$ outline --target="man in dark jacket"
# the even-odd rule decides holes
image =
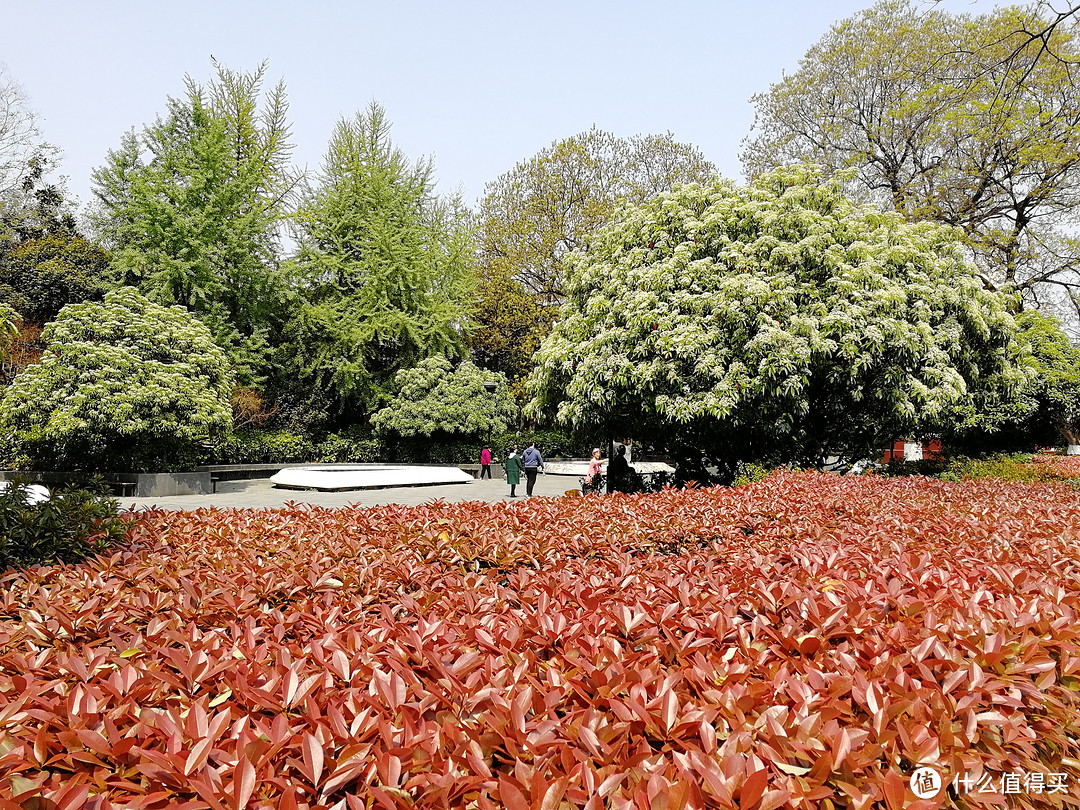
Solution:
[[[626,446],[620,444],[616,449],[616,454],[610,461],[608,467],[608,492],[626,492],[630,490],[632,469],[625,458]]]
[[[535,442],[531,442],[523,454],[522,460],[526,477],[526,490],[528,496],[532,496],[538,470],[543,469],[544,464],[542,456],[536,448]]]

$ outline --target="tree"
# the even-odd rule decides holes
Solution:
[[[298,179],[289,166],[291,151],[285,86],[279,81],[259,107],[267,64],[263,63],[250,73],[239,73],[214,63],[217,76],[205,87],[186,77],[186,96],[167,100],[167,113],[139,135],[127,133],[119,149],[110,152],[106,164],[93,173],[94,192],[100,204],[95,223],[125,281],[158,303],[182,305],[198,315],[211,329],[218,343],[227,349],[244,382],[256,381],[269,370],[270,355],[286,298],[283,281],[276,273],[280,253],[279,232]]]
[[[36,158],[24,176],[18,189],[8,195],[8,202],[0,213],[0,300],[14,307],[28,326],[39,327],[53,319],[65,304],[101,299],[106,291],[116,286],[108,252],[85,239],[79,232],[72,208],[61,185],[47,182],[45,178],[48,161]]]
[[[374,102],[365,112],[338,123],[331,139],[318,185],[309,189],[296,216],[300,246],[295,266],[304,299],[289,327],[290,342],[282,358],[304,383],[331,391],[338,414],[349,412],[362,419],[385,402],[394,374],[434,355],[457,357],[464,353],[475,282],[469,249],[470,239],[467,215],[459,199],[441,200],[434,195],[433,169],[428,161],[411,162],[389,139],[390,126],[383,109]]]
[[[1059,322],[1036,311],[1021,312],[1017,317],[1020,338],[1030,346],[1036,373],[1025,390],[1025,395],[1033,402],[1030,412],[1013,425],[1006,426],[1015,445],[1028,450],[1033,444],[1056,445],[1063,441],[1069,444],[1080,444],[1080,349],[1069,341]]]
[[[229,398],[234,379],[225,353],[216,346],[207,327],[181,307],[166,308],[153,304],[130,287],[108,293],[103,303],[67,305],[43,333],[46,349],[41,361],[19,373],[0,401],[0,432],[13,437],[16,454],[22,456],[24,464],[55,469],[161,469],[173,464],[191,464],[200,452],[200,445],[231,426]]]
[[[6,361],[11,345],[19,333],[19,324],[21,319],[16,311],[7,304],[0,303],[0,362]]]
[[[454,369],[447,358],[436,356],[424,360],[414,368],[399,371],[395,376],[396,393],[387,406],[374,414],[371,423],[382,434],[392,433],[402,437],[429,436],[438,433],[472,436],[487,436],[506,431],[516,416],[516,407],[510,395],[506,378],[501,374],[483,371],[467,360]]]
[[[857,207],[842,196],[843,176],[823,183],[806,167],[765,174],[748,187],[687,185],[644,205],[625,209],[585,252],[574,253],[568,261],[567,300],[552,331],[537,354],[527,413],[552,415],[559,423],[653,438],[683,460],[703,454],[730,472],[738,461],[821,463],[827,455],[861,458],[899,436],[993,428],[1022,409],[1018,394],[1030,375],[1006,296],[983,289],[954,229],[936,224],[907,222],[898,214]]]
[[[594,234],[621,204],[644,202],[682,182],[705,181],[717,176],[715,168],[695,147],[675,141],[672,133],[622,138],[595,128],[557,142],[488,184],[479,214],[479,263],[481,280],[478,319],[480,326],[472,338],[473,354],[485,365],[519,379],[529,368],[531,355],[546,333],[562,296],[562,261],[569,252],[587,248]],[[521,302],[516,309],[508,310],[507,301]],[[535,302],[525,305],[526,295]]]
[[[36,163],[55,155],[56,149],[41,141],[36,117],[22,88],[0,63],[0,214],[4,210],[8,197],[20,188],[26,175]]]
[[[852,166],[863,194],[914,219],[933,219],[963,228],[987,288],[1019,290],[1024,304],[1050,308],[1065,305],[1080,314],[1080,243],[1075,236],[1080,217],[1080,85],[1076,62],[1080,46],[1075,23],[1056,19],[1045,3],[1026,8],[999,8],[986,15],[953,15],[940,10],[925,11],[907,0],[886,0],[834,26],[804,57],[797,71],[754,98],[758,116],[741,158],[750,177],[776,166],[806,160],[837,170]]]

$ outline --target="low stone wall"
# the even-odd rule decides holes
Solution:
[[[211,477],[210,473],[205,471],[197,472],[173,473],[137,474],[136,490],[134,494],[137,497],[160,497],[176,495],[209,494],[212,490]]]
[[[172,473],[144,473],[102,474],[98,476],[88,473],[57,471],[6,471],[0,471],[0,480],[9,481],[17,477],[28,479],[33,483],[43,484],[50,489],[72,485],[84,485],[92,478],[99,477],[109,484],[114,494],[124,497],[161,497],[173,495],[207,494],[211,492],[211,474],[207,471]]]

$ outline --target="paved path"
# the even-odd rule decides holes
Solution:
[[[291,502],[329,507],[339,507],[354,504],[368,506],[392,504],[417,505],[439,499],[449,502],[466,501],[494,502],[509,499],[509,485],[499,478],[491,480],[478,480],[462,484],[404,487],[338,492],[325,492],[274,488],[267,479],[220,482],[216,494],[167,496],[148,498],[118,498],[122,509],[145,509],[153,506],[168,510],[194,510],[204,508],[280,508]],[[562,496],[566,490],[578,488],[578,477],[540,474],[537,479],[533,496]],[[518,498],[525,499],[525,476],[517,488]]]

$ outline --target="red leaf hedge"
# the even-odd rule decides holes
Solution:
[[[1080,494],[1064,486],[779,474],[751,487],[623,496],[361,509],[212,510],[140,514],[130,549],[80,566],[40,568],[5,576],[0,604],[0,808],[17,808],[40,796],[59,808],[354,808],[367,807],[648,808],[937,807],[944,798],[916,800],[907,780],[917,764],[932,764],[949,780],[1000,780],[996,794],[950,786],[948,802],[1040,807],[1076,806],[1080,693],[1080,554]],[[1020,793],[1007,788],[1003,776],[1039,773]]]

